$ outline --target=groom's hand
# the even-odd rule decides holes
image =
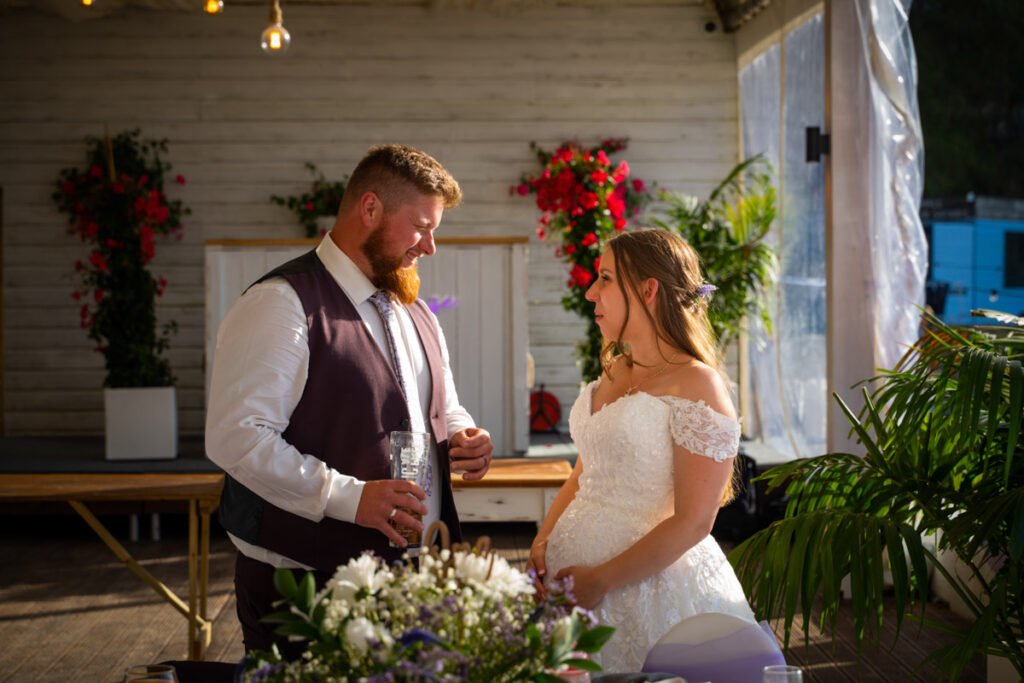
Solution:
[[[365,483],[358,505],[354,521],[358,525],[378,530],[403,549],[409,542],[392,526],[392,522],[398,526],[423,531],[423,523],[408,513],[409,509],[423,515],[427,513],[427,508],[421,501],[425,500],[426,495],[422,488],[415,483],[403,480],[372,480]]]
[[[486,474],[492,459],[493,445],[489,432],[483,428],[471,427],[457,432],[449,437],[449,455],[452,471],[456,473],[463,473],[463,480],[479,480]]]

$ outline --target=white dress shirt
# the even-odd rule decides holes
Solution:
[[[207,412],[206,455],[237,481],[273,505],[303,518],[318,521],[326,517],[353,523],[365,482],[327,467],[319,458],[300,452],[281,437],[303,392],[309,367],[308,329],[304,310],[296,291],[282,278],[274,278],[253,286],[231,307],[218,332]],[[318,258],[351,301],[388,363],[392,363],[384,325],[369,297],[377,290],[353,261],[326,235],[317,248]],[[401,333],[397,353],[404,354],[416,380],[409,383],[409,405],[421,407],[420,414],[410,416],[413,430],[426,429],[431,391],[429,367],[411,316],[404,306],[394,305]],[[446,400],[444,408],[449,435],[476,424],[458,400],[443,332],[436,321],[442,355]],[[231,539],[242,554],[278,567],[306,567],[300,563],[230,535]],[[440,482],[434,482],[423,527],[440,517]]]

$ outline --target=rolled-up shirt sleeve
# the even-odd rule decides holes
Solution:
[[[208,457],[232,477],[266,501],[286,511],[317,522],[326,516],[353,523],[365,483],[328,467],[323,461],[309,454],[303,454],[282,437],[303,392],[309,369],[308,329],[304,311],[296,292],[284,281],[277,278],[254,286],[232,307],[219,329],[213,364],[206,428],[206,450]]]

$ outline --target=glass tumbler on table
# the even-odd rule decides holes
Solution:
[[[803,683],[802,669],[798,666],[788,665],[771,665],[764,667],[762,683]]]
[[[133,666],[125,670],[124,683],[179,683],[174,667],[169,665],[150,664]]]
[[[390,459],[392,479],[401,479],[413,482],[426,490],[430,467],[431,446],[432,442],[430,434],[423,432],[395,431],[390,433]],[[419,530],[404,527],[391,520],[391,524],[408,542],[407,549],[418,549],[421,545],[421,534]],[[422,515],[408,508],[401,508],[401,510],[417,519],[422,521]],[[398,545],[391,543],[392,548]]]

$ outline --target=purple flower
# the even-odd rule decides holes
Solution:
[[[284,669],[286,663],[266,663],[249,673],[249,681],[255,683],[266,680],[271,680],[273,676]]]
[[[706,283],[697,287],[697,293],[698,297],[705,300],[709,300],[714,292],[717,290],[717,287],[711,284]]]
[[[404,633],[398,640],[405,648],[415,643],[422,643],[430,645],[438,645],[443,644],[441,640],[437,638],[434,634],[419,628],[414,628]]]
[[[447,295],[440,299],[436,296],[432,295],[426,301],[428,308],[436,315],[440,310],[452,309],[456,308],[459,300],[451,296]]]

